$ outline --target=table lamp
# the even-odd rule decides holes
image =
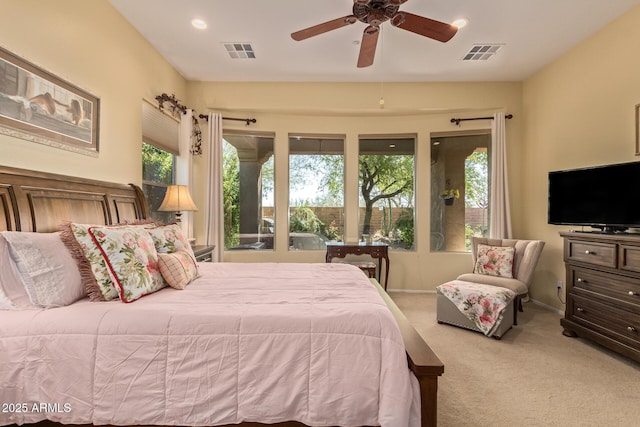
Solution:
[[[180,223],[181,219],[182,211],[196,211],[198,210],[191,197],[188,186],[184,185],[169,185],[162,203],[158,209],[158,211],[169,212],[175,212],[176,218],[176,223]]]

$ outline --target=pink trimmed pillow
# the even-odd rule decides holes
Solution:
[[[160,272],[167,283],[173,288],[182,290],[192,281],[198,277],[198,268],[194,258],[185,250],[180,250],[173,253],[158,253],[158,263]]]
[[[139,227],[119,227],[115,228],[102,226],[104,227],[89,227],[88,232],[106,262],[108,272],[117,291],[120,300],[124,302],[132,302],[144,296],[154,292],[166,286],[166,284],[159,271],[157,253],[151,237],[145,228]]]
[[[87,230],[91,227],[102,227],[104,225],[94,224],[81,224],[65,222],[60,225],[61,239],[73,256],[77,263],[80,271],[82,282],[87,294],[92,301],[107,301],[118,297],[118,293],[109,273],[106,262]],[[142,221],[130,224],[118,224],[104,227],[117,228],[136,227],[149,228],[157,226],[152,221]]]
[[[500,277],[513,278],[513,268],[515,253],[515,248],[510,246],[505,247],[497,246],[490,246],[478,243],[476,261],[474,272],[478,274],[482,274]]]

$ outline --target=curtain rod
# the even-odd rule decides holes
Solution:
[[[479,117],[475,118],[451,118],[450,122],[459,125],[461,121],[483,120],[491,120],[495,117]],[[505,115],[505,119],[509,119],[513,118],[513,114],[507,114],[509,115]]]
[[[240,118],[226,117],[222,117],[223,120],[240,121],[244,121],[248,127],[251,123],[255,123],[258,121],[254,118]],[[200,113],[199,118],[204,119],[208,122],[208,115],[201,114]]]

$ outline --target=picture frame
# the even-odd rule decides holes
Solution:
[[[99,98],[0,47],[0,133],[29,141],[43,144],[83,154],[97,156],[99,149],[99,124],[100,102]]]
[[[635,155],[640,155],[640,104],[636,104],[635,107]]]

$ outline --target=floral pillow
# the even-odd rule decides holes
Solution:
[[[515,248],[509,246],[505,247],[497,246],[490,246],[482,244],[478,244],[476,260],[477,259],[474,271],[475,273],[501,277],[513,278],[513,268],[515,253]]]
[[[97,246],[95,244],[88,231],[89,227],[101,227],[100,225],[94,224],[80,224],[68,222],[64,222],[60,227],[61,235],[61,239],[76,260],[79,268],[83,284],[87,294],[92,301],[107,301],[118,297],[118,293],[109,274],[106,262]],[[149,228],[157,226],[153,223],[142,223],[140,224],[123,224],[108,226],[111,228],[117,228],[134,227]]]
[[[141,227],[124,227],[120,228],[104,227],[89,227],[88,232],[105,260],[110,275],[121,302],[133,302],[141,297],[154,292],[166,286],[158,267],[158,258],[153,241],[147,230]]]
[[[195,260],[195,256],[187,238],[184,234],[180,226],[175,224],[166,225],[152,228],[148,230],[153,240],[157,253],[173,253],[182,250],[186,250]]]
[[[158,253],[158,259],[159,269],[163,277],[172,288],[183,290],[191,281],[198,277],[198,268],[194,258],[185,250],[180,250],[173,253]]]

